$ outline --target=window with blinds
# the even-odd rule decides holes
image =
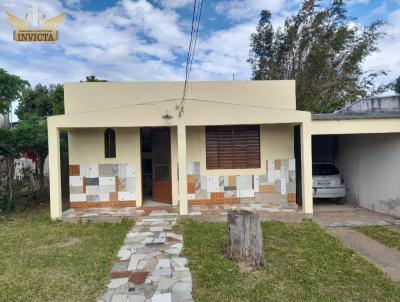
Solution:
[[[242,125],[238,126],[212,126],[206,127],[206,163],[207,169],[235,169],[256,168],[260,168],[260,130],[258,125]]]

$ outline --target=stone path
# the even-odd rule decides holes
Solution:
[[[383,271],[390,275],[395,281],[400,281],[400,253],[397,249],[386,246],[364,234],[350,228],[335,227],[335,228],[327,228],[328,233],[336,237],[355,250],[365,258],[374,264]]]
[[[127,235],[125,241],[118,254],[119,261],[113,265],[107,292],[97,302],[185,302],[194,301],[192,297],[192,280],[190,270],[186,267],[187,263],[187,258],[178,257],[183,247],[183,236],[172,232],[172,227],[176,224],[177,216],[175,213],[169,213],[164,210],[150,212],[149,216],[145,216],[139,220]]]

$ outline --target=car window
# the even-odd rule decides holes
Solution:
[[[335,165],[331,164],[313,164],[313,175],[323,176],[328,175],[334,175],[339,174],[339,172]]]

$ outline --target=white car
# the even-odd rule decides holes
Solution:
[[[313,198],[334,198],[338,200],[346,196],[346,191],[343,177],[335,165],[331,163],[313,163],[312,167],[313,177]]]

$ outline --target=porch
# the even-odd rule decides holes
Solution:
[[[135,207],[139,209],[149,200],[163,201],[176,208],[180,215],[189,215],[189,206],[243,206],[247,203],[266,204],[267,208],[274,209],[296,208],[296,198],[301,195],[303,202],[302,211],[308,215],[312,215],[311,162],[311,134],[309,124],[310,113],[284,109],[219,102],[205,103],[200,99],[187,100],[184,114],[180,117],[175,109],[176,101],[171,100],[160,103],[148,103],[152,106],[139,105],[135,107],[107,107],[94,111],[75,112],[61,116],[53,116],[48,119],[51,205],[51,216],[55,219],[62,218],[60,148],[59,131],[67,128],[69,135],[70,184],[70,193],[75,194],[70,200],[75,208],[98,207],[102,208],[115,207]],[[214,166],[208,167],[206,127],[242,127],[259,128],[259,157],[254,159],[253,155],[244,162],[239,163],[239,167]],[[153,161],[159,159],[157,173],[153,164],[151,179],[152,195],[145,196],[146,182],[144,172],[143,131],[146,129],[169,129],[169,139],[163,140],[162,147],[157,152],[160,156],[151,155]],[[115,131],[114,157],[108,157],[105,153],[105,132],[108,128]],[[300,130],[301,154],[295,159],[294,148],[294,126],[299,126]],[[298,173],[302,174],[302,181],[296,185],[293,177]],[[156,199],[154,195],[156,181],[161,189]],[[167,112],[172,113],[170,119],[163,119]],[[246,147],[239,147],[239,151],[246,151]]]

